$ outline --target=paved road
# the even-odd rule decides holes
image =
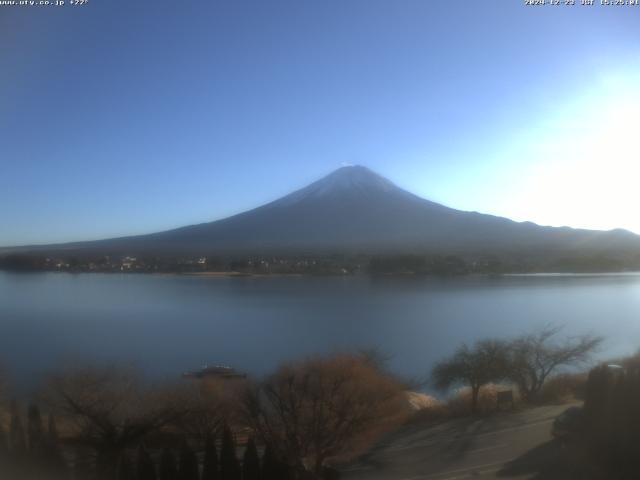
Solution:
[[[560,465],[562,447],[552,440],[550,432],[552,420],[569,406],[541,407],[514,413],[503,413],[482,419],[460,419],[429,427],[411,425],[387,438],[357,463],[343,469],[344,480],[459,480],[469,478],[492,479],[532,479],[569,478],[570,473],[566,471],[566,465]]]

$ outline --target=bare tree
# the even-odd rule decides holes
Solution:
[[[232,381],[221,380],[208,382],[206,385],[200,379],[197,384],[186,385],[180,390],[183,403],[184,413],[176,423],[176,427],[196,442],[199,446],[204,447],[208,439],[219,436],[225,423],[233,420],[238,410],[239,385]]]
[[[74,424],[77,441],[81,444],[92,448],[96,454],[96,465],[99,472],[106,477],[111,476],[120,456],[124,450],[137,444],[146,435],[180,418],[185,412],[179,396],[175,396],[174,392],[146,387],[133,371],[114,368],[85,368],[52,377],[45,393],[45,398],[53,408],[65,415]]]
[[[539,331],[517,338],[510,343],[509,378],[517,385],[522,396],[527,400],[534,400],[547,378],[561,367],[575,365],[587,362],[603,341],[602,337],[595,336],[590,334],[567,338],[562,341],[554,341],[561,328],[556,326],[546,326]]]
[[[475,413],[477,409],[479,392],[482,386],[490,382],[501,380],[507,376],[508,348],[507,343],[497,340],[484,340],[476,343],[471,347],[464,344],[449,358],[435,365],[432,371],[432,378],[435,385],[438,389],[446,390],[457,384],[467,385],[471,388],[472,398],[471,410]]]
[[[381,372],[389,372],[389,363],[394,357],[394,356],[386,352],[379,347],[375,346],[358,349],[357,353],[364,361],[369,363],[374,368]]]
[[[342,453],[355,438],[385,419],[394,409],[402,389],[396,380],[375,368],[368,359],[355,355],[338,355],[328,358],[316,358],[299,363],[282,366],[261,384],[248,388],[244,403],[247,422],[266,443],[278,451],[278,456],[285,459],[298,473],[305,472],[319,477],[326,460],[332,456]]]

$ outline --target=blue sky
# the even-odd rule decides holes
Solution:
[[[0,7],[0,245],[58,242],[149,232],[216,219],[268,202],[347,163],[364,164],[417,194],[457,208],[481,211],[544,224],[608,229],[619,226],[640,232],[640,218],[637,214],[640,140],[636,127],[640,109],[640,7],[524,6],[522,1],[434,2],[421,0],[229,1],[157,1],[91,0],[83,7]]]

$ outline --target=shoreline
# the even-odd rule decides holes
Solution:
[[[208,278],[220,278],[227,277],[231,278],[254,277],[258,278],[275,277],[361,277],[365,276],[371,278],[406,278],[410,277],[435,278],[503,277],[592,277],[596,276],[609,277],[640,276],[640,271],[614,271],[592,272],[539,272],[517,273],[475,273],[453,274],[430,274],[407,272],[370,274],[366,272],[356,273],[321,273],[317,274],[311,273],[255,273],[231,271],[178,272],[116,271],[91,271],[37,270],[6,270],[0,269],[0,273],[35,274],[49,273],[60,274],[91,274],[114,275],[141,275],[164,276],[186,276]]]

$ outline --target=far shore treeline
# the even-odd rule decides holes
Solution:
[[[359,274],[382,275],[446,275],[544,273],[595,273],[640,271],[640,254],[620,257],[595,254],[573,255],[549,257],[512,255],[400,254],[246,255],[171,256],[163,255],[106,255],[85,253],[69,254],[10,253],[0,256],[0,270],[24,272],[50,271],[107,273],[112,272],[141,273],[181,273],[265,275],[295,274],[300,275],[348,275]]]

